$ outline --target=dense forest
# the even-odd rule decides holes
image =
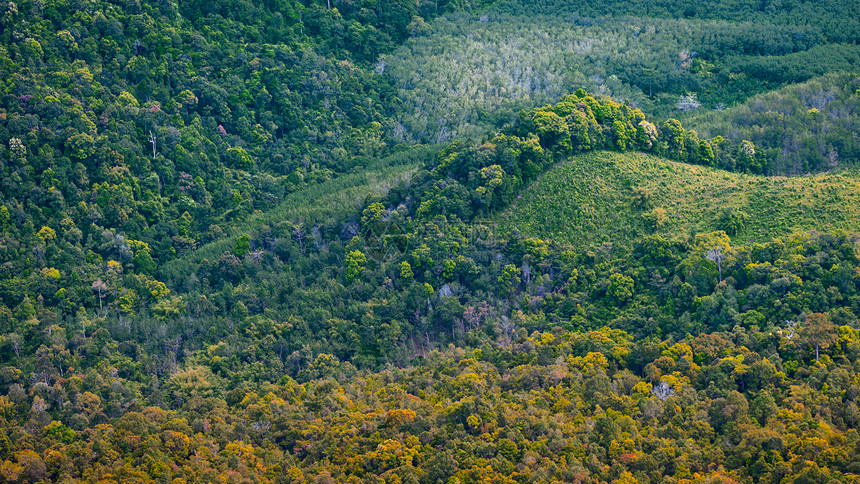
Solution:
[[[854,2],[583,2],[343,0],[200,2],[25,0],[0,4],[0,480],[14,482],[856,482],[860,479],[860,236],[858,134],[860,12]]]

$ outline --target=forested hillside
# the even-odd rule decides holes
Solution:
[[[659,18],[694,18],[726,20],[734,22],[749,21],[757,23],[768,22],[776,24],[807,26],[830,42],[856,43],[860,38],[860,6],[835,0],[828,0],[812,3],[799,0],[789,0],[778,3],[773,2],[767,3],[748,0],[706,0],[693,3],[680,0],[654,0],[632,3],[621,0],[609,0],[598,2],[582,0],[550,0],[539,2],[524,0],[503,0],[494,5],[497,10],[514,13],[569,14],[573,13],[586,17],[598,17],[632,15]],[[758,37],[759,41],[767,42],[765,38]],[[750,36],[758,36],[753,31]],[[742,36],[737,40],[744,41]]]
[[[623,100],[662,121],[673,117],[681,120],[710,111],[711,123],[733,116],[720,112],[757,94],[830,73],[860,70],[860,52],[857,45],[856,6],[843,5],[836,23],[833,13],[819,10],[807,16],[786,20],[785,9],[764,9],[754,15],[727,15],[726,4],[704,8],[698,3],[690,8],[703,11],[702,15],[668,15],[671,5],[656,6],[641,2],[628,9],[612,8],[603,2],[548,4],[498,2],[485,12],[449,14],[435,22],[432,30],[420,31],[402,47],[380,60],[376,67],[392,79],[399,99],[411,109],[398,114],[394,135],[403,140],[441,141],[479,135],[500,121],[511,122],[521,109],[557,101],[561,95],[582,88]],[[820,171],[856,162],[856,152],[831,141],[825,153],[832,149],[841,162],[821,164],[822,154],[805,150],[796,157],[811,156],[808,171]],[[787,106],[773,105],[769,109],[780,113],[796,104],[806,105],[813,101],[793,88],[783,91]],[[803,137],[804,129],[794,125],[780,125],[779,118],[768,123],[771,130],[782,129],[792,138]],[[772,173],[795,174],[796,160],[774,160]],[[850,103],[857,83],[843,76],[835,84],[846,87],[839,100]],[[718,129],[708,131],[709,137],[727,134]],[[814,101],[820,110],[832,100]],[[855,120],[854,109],[848,108],[845,116]],[[806,3],[793,8],[819,8]],[[744,10],[750,6],[731,5]],[[836,138],[845,132],[831,133]]]
[[[770,172],[796,175],[831,170],[842,165],[854,165],[860,157],[860,120],[857,115],[860,105],[860,76],[853,74],[832,74],[754,97],[742,104],[723,112],[706,113],[688,120],[690,126],[706,137],[722,135],[736,143],[748,140],[757,146],[766,166]]]
[[[353,62],[371,62],[374,50],[387,48],[411,19],[407,12],[364,25],[318,6],[252,5],[220,10],[217,2],[188,3],[179,12],[171,5],[55,4],[28,2],[8,5],[3,33],[5,66],[3,83],[4,201],[21,238],[33,237],[42,227],[66,220],[61,232],[77,232],[71,243],[102,238],[100,227],[148,244],[155,262],[165,261],[207,239],[215,238],[237,218],[275,206],[288,192],[347,171],[386,149],[380,122],[391,109],[392,89],[371,71],[354,66]],[[331,28],[351,32],[350,51],[332,41]],[[379,8],[387,15],[397,14],[397,8]],[[375,29],[374,22],[386,25],[384,30]]]
[[[340,0],[292,2],[26,0],[0,3],[0,480],[11,482],[858,482],[860,366],[860,251],[857,168],[858,6],[850,2],[686,3]],[[773,176],[839,170],[811,177]]]

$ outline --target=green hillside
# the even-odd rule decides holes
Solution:
[[[661,121],[673,117],[698,115],[742,103],[749,97],[829,73],[857,70],[860,65],[860,48],[850,41],[834,44],[834,39],[855,39],[854,23],[846,21],[842,33],[833,30],[821,16],[803,16],[813,20],[801,26],[777,16],[734,16],[731,23],[718,15],[675,18],[624,8],[609,9],[601,2],[564,2],[518,5],[514,2],[500,2],[478,13],[457,12],[444,15],[389,54],[382,57],[375,67],[393,84],[403,108],[393,117],[392,134],[396,140],[435,142],[478,136],[498,122],[510,122],[519,110],[555,101],[563,94],[580,88],[626,101]],[[837,14],[844,18],[855,18],[847,4]]]
[[[860,76],[855,72],[824,75],[800,84],[795,84],[756,96],[730,109],[697,114],[683,121],[705,139],[721,136],[737,144],[745,140],[753,142],[766,172],[791,175],[831,170],[836,167],[853,166],[860,158],[860,139],[856,135],[860,130],[860,119],[856,114],[860,108]],[[783,65],[778,62],[773,62],[774,67]],[[860,59],[860,47],[855,51]]]
[[[733,239],[742,242],[759,242],[798,231],[819,230],[856,230],[860,223],[860,181],[855,171],[796,177],[766,177],[726,172],[721,170],[669,161],[645,154],[596,152],[576,156],[544,174],[525,190],[511,208],[495,218],[504,231],[518,230],[527,236],[537,236],[575,245],[595,245],[606,242],[629,244],[645,234],[656,233],[666,237],[723,229],[735,233]]]
[[[232,1],[0,0],[0,483],[477,483],[860,483],[860,123],[860,4],[855,0],[644,0],[302,0]],[[791,178],[757,176],[828,172],[832,174]]]
[[[165,265],[161,271],[165,279],[171,281],[183,280],[200,267],[201,261],[218,258],[226,251],[232,250],[240,234],[276,224],[290,224],[296,228],[306,228],[314,226],[319,230],[328,232],[337,231],[344,222],[352,218],[368,197],[381,197],[386,195],[391,188],[411,178],[419,163],[432,156],[437,151],[431,147],[420,146],[374,161],[356,172],[344,175],[286,196],[283,202],[275,208],[265,212],[259,212],[239,223],[230,235],[209,243]]]

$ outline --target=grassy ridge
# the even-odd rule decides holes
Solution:
[[[496,218],[503,231],[516,229],[526,235],[547,238],[575,245],[598,245],[605,242],[628,244],[647,233],[656,233],[667,237],[720,229],[725,209],[746,213],[743,227],[732,239],[741,242],[757,242],[799,231],[844,229],[852,231],[860,228],[860,174],[855,170],[801,177],[764,177],[726,172],[720,170],[668,161],[645,154],[599,152],[579,155],[546,173],[525,190],[511,208]]]

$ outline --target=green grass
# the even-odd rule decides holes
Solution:
[[[735,242],[746,243],[761,241],[797,232],[813,230],[826,231],[840,229],[852,232],[860,229],[860,172],[854,170],[810,176],[786,177],[766,177],[747,175],[673,162],[645,154],[598,152],[576,156],[547,172],[526,189],[508,210],[495,218],[503,233],[515,229],[524,235],[545,238],[576,246],[593,246],[608,242],[627,245],[646,234],[655,233],[667,237],[718,230],[720,217],[724,208],[740,210],[748,215],[743,229],[732,238]],[[665,223],[656,226],[645,219],[659,209],[666,210]],[[644,189],[650,196],[644,207],[637,205],[636,189]]]

